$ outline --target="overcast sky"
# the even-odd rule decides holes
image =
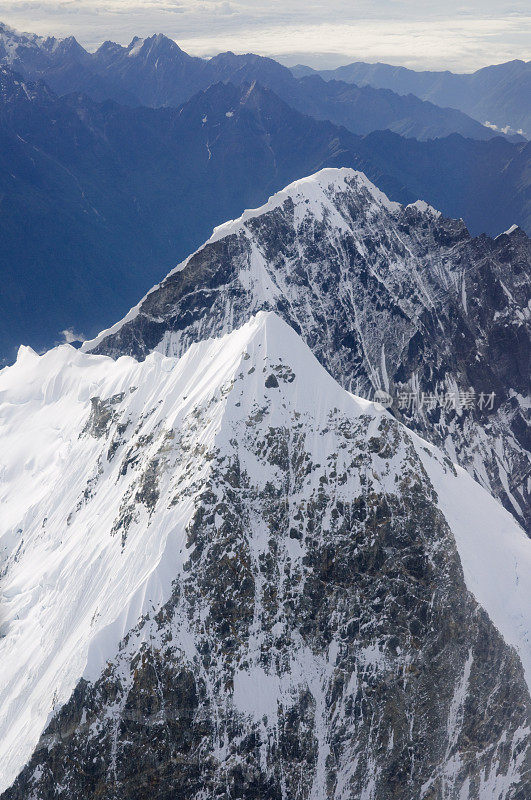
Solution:
[[[121,0],[0,0],[0,20],[20,30],[62,36],[73,34],[86,47],[93,49],[106,39],[128,43],[134,35],[146,36],[159,31],[172,37],[188,52],[199,55],[209,55],[229,49],[238,52],[254,52],[279,57],[287,63],[308,63],[315,66],[333,66],[355,60],[382,61],[418,68],[470,71],[485,65],[517,58],[531,59],[531,14],[528,0],[474,0],[468,3],[454,0],[392,0],[349,2],[338,0],[315,2],[308,0]]]

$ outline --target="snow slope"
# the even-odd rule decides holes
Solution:
[[[249,339],[266,334],[259,320],[227,339],[201,343],[178,361],[154,354],[142,364],[127,356],[115,362],[105,357],[87,356],[65,344],[41,357],[22,347],[15,365],[0,372],[0,502],[2,506],[1,556],[4,575],[2,582],[2,637],[0,644],[3,677],[0,707],[0,759],[4,789],[30,755],[51,711],[66,701],[82,674],[97,675],[124,635],[148,609],[164,603],[183,548],[183,534],[192,512],[191,499],[157,513],[156,525],[149,525],[149,513],[138,500],[139,517],[123,549],[121,535],[110,535],[122,503],[135,479],[135,470],[120,476],[120,462],[109,458],[109,441],[83,433],[92,411],[91,397],[116,398],[109,407],[112,414],[115,407],[129,420],[126,441],[137,443],[157,432],[156,442],[174,429],[184,432],[193,420],[192,411],[235,374]],[[209,443],[221,424],[222,406],[203,434]],[[205,465],[197,465],[189,486],[200,482]]]
[[[2,506],[0,549],[2,562],[0,660],[3,678],[0,693],[0,738],[1,788],[6,788],[29,759],[48,720],[68,700],[81,676],[96,682],[106,662],[115,659],[120,641],[145,615],[160,609],[170,596],[173,581],[181,577],[187,556],[186,535],[197,499],[208,478],[211,461],[202,456],[215,446],[222,452],[232,444],[233,430],[275,392],[280,393],[268,412],[263,434],[284,427],[294,410],[308,426],[306,445],[315,460],[323,462],[342,445],[331,433],[323,439],[316,431],[326,430],[331,413],[362,424],[368,440],[390,416],[382,408],[350,395],[332,379],[293,330],[273,313],[260,313],[239,329],[223,337],[194,344],[179,360],[153,352],[141,364],[128,356],[114,360],[62,346],[40,357],[22,347],[15,365],[0,372],[0,502]],[[516,648],[531,684],[531,604],[531,544],[509,514],[462,470],[455,471],[437,449],[401,428],[423,462],[458,548],[467,586],[509,644]],[[234,688],[234,705],[254,719],[273,716],[286,685],[256,664],[238,675]],[[242,441],[240,458],[257,486],[276,480],[275,468],[268,476]],[[401,454],[392,456],[380,479],[382,491],[394,492],[407,445]],[[350,471],[340,494],[346,501],[360,490],[358,475]],[[311,473],[299,491],[309,495],[319,484],[318,473]],[[273,365],[281,379],[281,389],[263,382]],[[289,540],[293,558],[300,547],[296,540]],[[268,537],[253,544],[259,551],[265,549]],[[363,656],[377,666],[378,653]],[[310,669],[304,659],[294,671]],[[263,690],[254,691],[258,678]]]

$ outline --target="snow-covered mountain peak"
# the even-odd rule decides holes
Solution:
[[[143,483],[157,481],[157,458],[167,457],[176,436],[182,444],[196,425],[194,414],[224,386],[229,385],[254,337],[264,350],[271,326],[264,317],[233,333],[228,341],[201,342],[178,361],[154,353],[142,364],[127,356],[117,361],[86,355],[65,344],[39,357],[27,348],[21,348],[16,364],[0,372],[0,429],[2,459],[0,493],[3,511],[1,539],[2,575],[2,636],[0,648],[4,653],[4,686],[9,694],[1,700],[2,748],[3,782],[11,780],[30,753],[54,704],[65,702],[90,660],[92,669],[100,669],[107,655],[98,644],[89,660],[89,646],[99,636],[116,647],[120,638],[146,610],[146,604],[163,602],[174,574],[166,574],[173,565],[161,563],[166,550],[177,551],[191,510],[186,500],[178,510],[164,511],[156,526],[148,528],[155,487]],[[211,447],[220,422],[221,404],[214,419],[204,426],[195,447]],[[129,504],[134,520],[123,521],[124,508]],[[139,466],[145,477],[134,489]],[[197,465],[192,483],[200,477],[201,467]],[[165,504],[169,505],[169,485],[165,486]],[[18,688],[10,697],[9,686]],[[65,618],[65,602],[71,609]]]
[[[39,36],[33,33],[25,32],[20,31],[5,23],[0,22],[0,35],[14,39],[23,40],[31,40],[41,42],[45,41],[45,37]]]
[[[516,650],[529,673],[528,608],[531,544],[499,504],[437,450],[409,432],[380,407],[354,397],[331,378],[293,329],[274,313],[261,311],[229,334],[195,343],[178,359],[153,351],[143,361],[86,354],[65,344],[41,356],[23,348],[15,365],[0,372],[0,475],[2,586],[0,740],[3,787],[8,785],[31,756],[42,730],[49,724],[31,762],[10,798],[40,796],[42,781],[72,788],[71,757],[57,758],[55,747],[83,746],[98,782],[110,770],[121,795],[122,747],[140,746],[125,757],[130,766],[156,741],[159,722],[168,733],[188,719],[209,766],[212,797],[226,774],[225,762],[253,763],[274,781],[276,754],[288,728],[302,742],[308,730],[320,756],[303,770],[305,791],[260,793],[260,797],[322,797],[327,780],[340,781],[362,790],[371,763],[372,780],[385,788],[388,761],[405,753],[402,731],[415,727],[415,737],[431,754],[411,781],[418,788],[444,771],[460,787],[469,775],[486,774],[478,797],[510,799],[513,786],[522,784],[527,693],[521,663],[491,623]],[[227,714],[241,731],[254,731],[258,749],[236,755],[241,735],[224,734]],[[137,685],[149,663],[159,686],[146,689],[151,709],[144,710]],[[499,722],[471,741],[477,707]],[[300,783],[290,757],[283,768],[284,781]],[[183,675],[195,686],[191,695],[178,695]],[[331,774],[326,754],[332,746],[340,759]],[[132,740],[130,727],[137,718],[148,725]],[[179,797],[200,798],[195,788],[187,785]],[[467,591],[456,547],[470,588],[490,619]],[[375,719],[387,744],[377,748]],[[493,564],[500,581],[499,592],[492,591]],[[154,704],[161,691],[166,698],[161,711]],[[169,763],[185,764],[179,750]],[[203,714],[212,721],[213,731],[204,729]],[[467,744],[456,746],[463,729]]]
[[[210,469],[207,454],[230,442],[236,425],[258,413],[273,426],[287,426],[294,413],[324,422],[333,409],[350,416],[382,414],[368,402],[355,400],[328,375],[294,331],[275,314],[262,312],[228,336],[195,344],[178,360],[152,352],[143,363],[126,356],[117,360],[85,354],[65,344],[39,356],[29,348],[21,348],[16,364],[0,372],[1,505],[2,635],[0,646],[7,694],[0,704],[0,738],[6,782],[14,777],[16,770],[30,754],[52,708],[66,701],[80,676],[97,676],[125,633],[148,610],[165,602],[185,556],[182,540],[193,510],[194,498]]]
[[[231,237],[243,237],[248,240],[254,254],[249,275],[245,279],[250,288],[255,287],[255,313],[261,306],[269,307],[278,290],[268,274],[269,268],[264,262],[263,252],[252,243],[258,230],[276,211],[288,217],[290,226],[301,239],[312,234],[316,226],[321,226],[328,237],[332,235],[338,239],[343,235],[355,237],[360,254],[367,251],[365,241],[372,235],[376,239],[381,235],[388,244],[390,238],[395,249],[404,250],[401,240],[392,230],[396,225],[396,216],[403,207],[398,203],[393,202],[368,179],[364,173],[348,168],[326,168],[310,176],[297,180],[272,196],[265,204],[255,209],[246,210],[240,217],[217,226],[212,235],[203,246],[168,274],[167,280],[173,275],[186,269],[197,255],[219,242],[230,241]],[[83,343],[82,349],[87,353],[101,345],[107,338],[118,333],[123,326],[136,318],[146,298],[158,291],[165,283],[154,287],[124,318],[94,338]],[[431,212],[417,206],[417,212],[429,218],[433,216]],[[286,227],[281,233],[289,233]],[[400,265],[400,260],[392,259]]]
[[[67,61],[79,63],[85,62],[90,58],[87,52],[77,41],[73,35],[65,38],[58,38],[51,36],[40,36],[36,34],[20,32],[0,22],[0,60],[5,64],[19,71],[26,76],[32,76],[33,80],[38,78],[46,81],[47,76],[42,71],[50,62],[50,58],[54,59],[57,64]]]
[[[133,58],[140,57],[144,60],[153,59],[157,59],[163,56],[169,56],[175,58],[176,55],[181,55],[185,59],[190,59],[191,57],[184,53],[174,40],[161,33],[158,33],[146,38],[134,37],[127,49],[127,56]]]
[[[326,168],[312,175],[295,181],[282,190],[276,193],[262,207],[245,211],[241,217],[227,222],[217,227],[208,242],[213,242],[238,231],[248,222],[290,202],[293,204],[296,223],[300,224],[310,215],[321,221],[324,215],[331,214],[333,223],[341,227],[345,226],[345,220],[338,214],[337,201],[341,194],[356,194],[365,205],[365,213],[374,215],[383,209],[390,212],[398,211],[401,207],[399,203],[393,202],[367,178],[364,173],[350,168]]]
[[[58,44],[62,41],[51,37],[44,37],[36,34],[23,32],[17,30],[3,23],[0,23],[0,56],[6,64],[10,64],[17,60],[18,47],[32,49],[36,51],[46,49],[50,49],[54,43]]]
[[[18,32],[4,24],[0,22],[0,57],[7,65],[12,65],[16,62],[17,56],[17,51],[20,44],[31,45],[34,47],[42,47],[42,41],[37,36],[33,35],[31,39],[27,36]]]
[[[418,200],[408,205],[407,208],[415,208],[422,213],[429,213],[436,217],[441,217],[441,212],[434,208],[424,200]]]

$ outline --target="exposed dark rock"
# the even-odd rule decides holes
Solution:
[[[188,563],[168,602],[125,636],[118,653],[95,683],[80,682],[68,703],[53,717],[31,761],[1,800],[152,800],[201,800],[205,797],[248,800],[304,800],[311,797],[357,800],[369,791],[375,800],[445,800],[497,798],[527,800],[531,786],[527,767],[529,698],[519,660],[466,589],[453,537],[436,503],[436,495],[406,432],[396,422],[383,417],[373,437],[367,439],[368,416],[353,420],[331,412],[324,427],[307,427],[310,421],[294,412],[289,425],[265,430],[274,399],[235,425],[231,445],[209,453],[211,472],[197,497],[194,518],[188,528]],[[275,706],[253,715],[254,700],[237,694],[244,675],[255,675],[254,693],[270,691]],[[338,447],[323,466],[315,462],[309,442],[332,435]],[[276,483],[258,483],[242,465],[241,456],[248,453],[265,475],[273,468]],[[358,475],[360,496],[340,491],[347,475]],[[394,491],[384,490],[392,461],[396,478]],[[273,678],[283,691],[259,685]]]

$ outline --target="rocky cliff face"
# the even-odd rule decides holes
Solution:
[[[125,353],[141,358],[154,349],[177,356],[192,342],[233,329],[261,309],[275,310],[301,335],[324,366],[345,388],[372,398],[375,391],[391,394],[393,413],[460,463],[527,527],[531,524],[529,497],[530,486],[529,435],[529,315],[531,251],[528,237],[518,228],[493,239],[484,236],[471,238],[462,222],[446,219],[422,202],[406,207],[388,201],[360,172],[329,169],[294,184],[272,198],[267,205],[217,229],[209,242],[157,286],[125,320],[86,348],[116,357]]]
[[[531,545],[509,513],[438,450],[411,433],[380,407],[350,395],[325,372],[292,328],[271,313],[262,313],[225,337],[192,345],[180,360],[152,352],[143,362],[86,355],[65,346],[40,358],[25,352],[14,367],[0,373],[1,439],[10,455],[4,472],[7,531],[2,536],[4,623],[0,654],[6,673],[0,705],[5,786],[18,776],[1,800],[187,798],[256,798],[262,800],[413,800],[524,800],[530,795],[529,732],[531,657],[528,640]],[[184,335],[166,339],[165,350],[184,346]],[[458,242],[463,234],[446,224]]]

